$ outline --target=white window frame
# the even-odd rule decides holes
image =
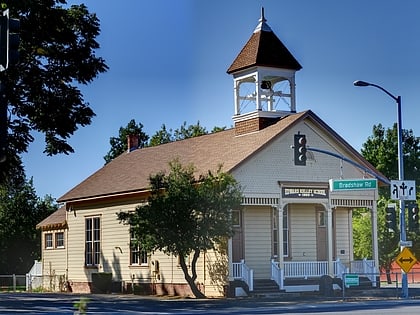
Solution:
[[[89,267],[96,266],[100,265],[101,247],[101,216],[95,216],[93,217],[85,217],[85,266]]]
[[[149,261],[148,257],[148,253],[144,250],[142,250],[141,245],[137,240],[134,235],[133,229],[130,229],[130,265],[133,266],[148,266]]]
[[[53,237],[53,233],[45,233],[45,249],[52,249],[54,248]]]
[[[55,240],[55,247],[58,248],[64,248],[65,246],[64,240],[65,236],[64,237],[64,232],[56,232],[54,236]],[[58,243],[60,242],[61,244]],[[62,237],[59,237],[60,236]]]
[[[286,205],[283,210],[283,257],[288,257],[289,255],[289,220],[289,212],[288,205]]]

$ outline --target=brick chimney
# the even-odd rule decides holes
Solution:
[[[261,130],[273,124],[274,124],[280,120],[280,118],[253,117],[255,118],[250,118],[246,120],[242,120],[238,121],[235,122],[235,134],[237,135],[241,135]]]
[[[139,136],[137,135],[131,134],[127,136],[128,150],[128,152],[130,152],[137,149],[139,146]]]

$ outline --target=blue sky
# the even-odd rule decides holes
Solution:
[[[91,12],[95,12],[101,21],[101,34],[98,39],[101,47],[96,53],[105,59],[110,68],[108,72],[99,76],[92,84],[82,87],[82,92],[96,114],[91,125],[78,130],[68,142],[75,148],[75,154],[50,157],[43,154],[44,145],[42,135],[35,133],[36,140],[23,157],[27,177],[33,177],[36,193],[42,197],[48,194],[58,198],[104,165],[103,157],[110,149],[109,138],[118,135],[118,129],[133,119],[142,123],[147,134],[152,135],[164,124],[169,128],[178,129],[183,123],[194,124],[198,121],[210,131],[215,126],[232,126],[233,104],[233,79],[226,71],[256,27],[263,6],[268,24],[303,67],[296,75],[297,111],[311,109],[358,151],[371,134],[373,125],[381,123],[388,129],[396,121],[397,113],[394,100],[374,87],[353,87],[353,80],[363,80],[380,85],[393,94],[402,96],[402,125],[404,129],[413,129],[415,136],[420,136],[419,116],[420,86],[420,0],[297,0],[293,1],[277,0],[157,0],[149,1],[127,0],[117,2],[92,0],[84,2]],[[69,4],[81,2],[69,0]]]

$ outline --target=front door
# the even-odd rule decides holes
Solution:
[[[325,209],[321,208],[316,208],[316,220],[317,228],[316,226],[317,249],[317,261],[328,261],[328,239],[327,226],[328,224],[327,219],[327,215]],[[333,261],[335,258],[335,252],[336,248],[335,243],[335,215],[332,211],[332,225],[333,247]]]
[[[327,222],[326,211],[322,209],[317,209],[316,212],[316,222],[317,226],[316,228],[317,250],[317,260],[320,261],[324,261],[328,260],[328,250],[327,227]]]
[[[233,224],[234,234],[232,238],[232,262],[239,262],[245,258],[244,255],[244,243],[243,239],[242,222],[242,214],[240,210],[233,210],[232,213]]]

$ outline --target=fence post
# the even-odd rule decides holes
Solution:
[[[13,292],[17,291],[16,290],[16,276],[17,275],[13,274]]]
[[[250,271],[250,285],[249,290],[252,291],[253,291],[254,281],[254,275],[253,275],[254,273],[252,268]]]

